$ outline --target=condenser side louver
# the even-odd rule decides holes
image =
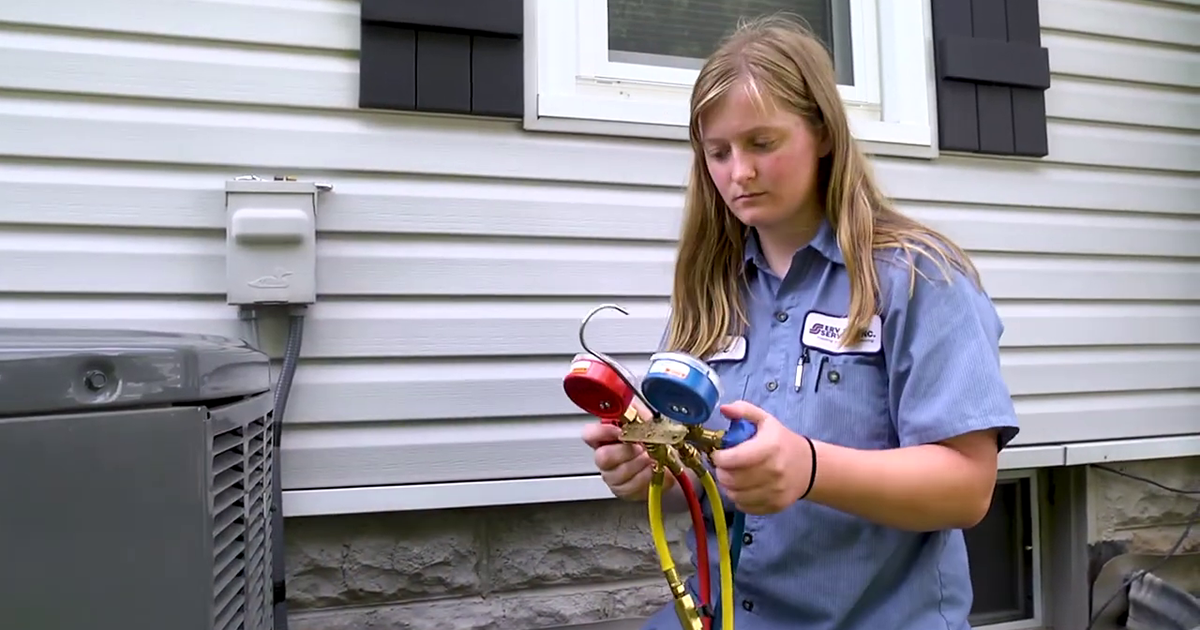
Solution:
[[[268,358],[241,342],[217,337],[124,331],[0,330],[0,609],[4,628],[76,630],[270,630],[273,624],[270,585],[273,442]]]

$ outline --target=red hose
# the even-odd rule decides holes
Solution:
[[[694,487],[685,471],[674,475],[687,501],[692,522],[696,537],[697,560],[700,604],[707,611],[711,611],[711,584],[709,572],[709,565],[706,530],[699,500]],[[704,629],[709,630],[712,618],[706,615],[701,618]]]

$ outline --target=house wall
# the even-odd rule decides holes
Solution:
[[[632,316],[600,322],[595,339],[636,370],[660,337],[687,149],[676,143],[525,133],[513,122],[356,111],[357,1],[327,0],[227,3],[214,0],[115,0],[103,11],[87,0],[0,5],[0,325],[123,327],[244,335],[247,330],[224,300],[223,182],[242,174],[286,174],[333,183],[319,214],[319,303],[312,308],[283,443],[285,488],[302,489],[588,473],[590,456],[577,437],[581,419],[558,388],[562,366],[576,350],[575,323],[592,305],[618,295]],[[945,155],[935,161],[877,157],[880,182],[907,212],[946,231],[971,251],[1007,325],[1002,361],[1025,427],[1016,446],[1192,433],[1200,413],[1200,161],[1195,3],[1042,0],[1042,22],[1054,77],[1047,98],[1050,156],[1028,161]],[[646,614],[664,599],[640,505],[588,502],[289,519],[287,526],[290,597],[299,630],[350,628],[542,628]],[[1097,540],[1174,526],[1178,510],[1132,498],[1135,488],[1094,473],[1093,512]],[[1139,463],[1148,477],[1186,475],[1195,459]],[[281,335],[268,328],[262,339],[275,352]]]

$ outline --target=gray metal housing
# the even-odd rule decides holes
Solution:
[[[269,630],[271,626],[271,536],[272,403],[268,357],[241,342],[218,337],[125,331],[0,329],[0,609],[1,627],[25,630]]]

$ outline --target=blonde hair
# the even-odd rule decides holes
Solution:
[[[744,81],[756,94],[764,95],[805,119],[814,131],[828,134],[830,152],[820,160],[818,183],[822,188],[825,217],[835,232],[850,279],[849,320],[841,341],[860,338],[878,308],[879,282],[874,262],[875,250],[898,247],[906,252],[913,273],[916,269],[913,252],[926,256],[948,277],[950,264],[979,284],[978,274],[964,251],[938,232],[897,212],[875,184],[869,163],[852,138],[830,55],[820,41],[801,23],[777,14],[741,25],[702,66],[691,96],[690,138],[694,153],[677,256],[665,348],[705,357],[718,350],[725,335],[742,335],[748,325],[743,295],[744,245],[748,229],[727,209],[708,172],[701,144],[699,121],[730,89]],[[915,283],[915,274],[910,277],[910,293]]]

